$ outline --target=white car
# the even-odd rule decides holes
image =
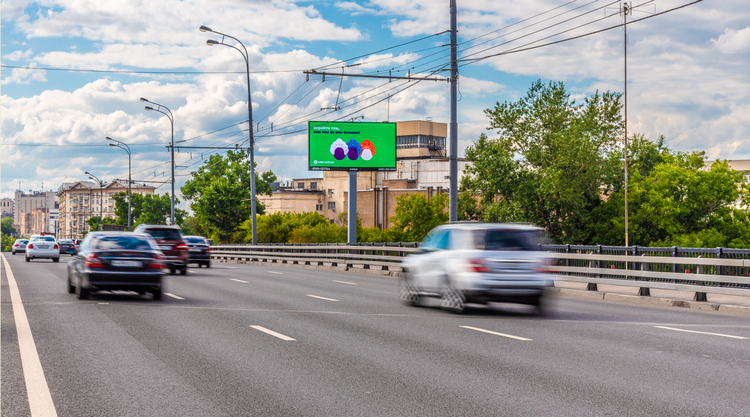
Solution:
[[[27,244],[29,240],[27,239],[16,239],[12,247],[12,255],[14,255],[17,253],[25,253],[26,247]]]
[[[541,229],[527,225],[492,223],[456,223],[437,227],[431,231],[420,245],[418,253],[407,256],[403,262],[406,273],[400,284],[400,299],[407,304],[418,305],[422,297],[440,297],[442,307],[453,312],[464,312],[467,303],[484,304],[491,302],[507,302],[534,305],[541,314],[545,290],[551,281],[546,273],[546,256],[538,250],[539,237],[543,234]]]
[[[59,246],[54,236],[46,235],[32,235],[26,247],[26,255],[25,259],[28,263],[31,259],[42,258],[50,258],[54,262],[59,262],[60,257]]]

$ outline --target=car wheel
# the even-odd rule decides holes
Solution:
[[[67,279],[67,283],[66,288],[67,286],[67,291],[69,294],[73,294],[74,293],[76,288],[71,283],[70,271],[68,271]]]
[[[82,287],[81,283],[79,282],[75,289],[76,298],[79,299],[87,299],[89,295],[89,291],[83,288]]]
[[[157,301],[161,300],[162,298],[162,292],[160,288],[159,290],[157,290],[151,291],[154,300]]]
[[[205,263],[206,268],[210,268],[211,266],[211,262],[209,261]]]
[[[27,256],[26,255],[25,260],[26,262],[30,262],[30,258]]]
[[[416,285],[410,277],[407,274],[400,282],[400,298],[403,303],[407,305],[414,306],[418,306],[420,303],[420,299],[418,289]]]
[[[180,274],[183,275],[187,275],[187,265],[183,267],[180,270]]]
[[[59,262],[60,258],[58,257],[54,258],[52,258],[52,261],[55,262]]]
[[[12,251],[12,255],[15,255],[17,253],[14,251]]]
[[[169,273],[171,274],[175,274],[175,269],[173,268],[169,268]]]
[[[465,312],[466,308],[466,299],[462,290],[450,285],[444,285],[441,291],[441,307],[448,311],[459,314]]]
[[[548,311],[545,298],[541,295],[539,296],[538,296],[533,300],[531,304],[534,308],[534,313],[539,316],[543,316],[542,317],[547,315]]]

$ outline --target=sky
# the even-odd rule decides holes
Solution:
[[[207,46],[206,40],[223,41],[219,34],[199,31],[201,24],[240,40],[248,52],[256,163],[260,172],[271,170],[281,179],[321,176],[307,170],[307,121],[359,118],[364,122],[426,120],[450,122],[450,89],[447,81],[411,81],[313,75],[308,78],[302,71],[315,69],[336,73],[436,77],[448,77],[450,13],[449,0],[294,1],[290,0],[109,0],[1,0],[0,141],[0,197],[13,197],[14,190],[57,190],[61,183],[87,179],[86,170],[105,181],[128,177],[127,153],[109,146],[105,136],[127,143],[132,151],[132,179],[154,182],[161,194],[169,191],[170,168],[171,123],[165,115],[145,109],[141,97],[167,107],[173,115],[175,143],[195,147],[247,145],[247,77],[242,45],[227,37],[222,45]],[[647,18],[627,25],[628,129],[652,139],[664,134],[668,147],[681,151],[705,151],[709,159],[750,159],[750,11],[745,0],[704,1],[671,11],[693,0],[659,0],[645,4],[638,0],[628,21]],[[592,0],[457,0],[459,76],[458,133],[459,157],[490,125],[484,110],[523,96],[534,80],[563,81],[574,98],[580,100],[599,91],[624,91],[624,32],[622,27],[590,34],[623,23],[619,2]],[[209,155],[222,150],[184,148],[175,154],[176,191]],[[587,34],[591,35],[546,46],[541,45]],[[340,110],[320,110],[338,104]]]

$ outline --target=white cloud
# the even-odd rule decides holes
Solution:
[[[4,76],[0,85],[13,84],[29,84],[33,81],[46,82],[46,71],[39,69],[33,69],[13,68],[10,76]],[[28,64],[28,67],[33,68],[39,66],[35,63]]]
[[[718,39],[712,40],[714,44],[722,53],[729,54],[734,54],[743,52],[750,49],[750,27],[741,30],[727,29]]]
[[[25,51],[16,50],[9,54],[3,55],[3,58],[6,60],[13,61],[17,61],[30,58],[33,54],[33,53],[32,49],[28,49]]]

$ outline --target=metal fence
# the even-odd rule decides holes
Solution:
[[[588,283],[587,290],[597,291],[597,284],[608,284],[637,287],[639,295],[648,296],[651,289],[669,289],[695,292],[695,300],[706,301],[706,293],[750,296],[750,249],[658,247],[624,247],[593,245],[540,245],[539,250],[548,253],[550,271],[558,280]],[[403,257],[417,250],[418,242],[374,244],[286,244],[246,245],[212,245],[212,259],[229,260],[310,266],[326,266],[402,272],[401,261]]]

